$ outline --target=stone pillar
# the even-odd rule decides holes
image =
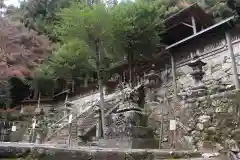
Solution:
[[[124,71],[123,74],[123,81],[125,85],[126,82],[126,71]]]
[[[172,73],[172,79],[173,83],[172,86],[173,84],[174,96],[176,100],[177,97],[177,89],[176,74],[176,66],[174,58],[172,54],[171,55],[171,59]]]
[[[84,79],[84,87],[88,87],[88,83],[89,75],[87,74]]]
[[[229,53],[231,59],[232,67],[233,78],[236,89],[239,90],[240,88],[238,76],[237,68],[235,60],[235,56],[233,50],[231,39],[231,34],[228,32],[225,33],[228,49]]]
[[[101,121],[100,110],[99,113],[96,117],[97,117],[96,131],[96,138],[99,139],[102,137],[102,132]]]
[[[41,138],[40,133],[37,133],[36,140],[35,144],[36,143],[37,144],[41,144]]]

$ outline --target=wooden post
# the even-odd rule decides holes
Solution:
[[[87,73],[86,76],[84,78],[84,87],[88,87],[88,83],[89,75]]]
[[[39,89],[36,85],[34,88],[33,99],[36,100],[38,96]]]
[[[36,121],[36,117],[33,118],[32,129],[32,135],[31,142],[34,143],[35,141],[34,142],[35,134]]]
[[[69,117],[68,121],[69,125],[69,131],[68,142],[68,146],[71,147],[71,143],[72,133],[72,116],[74,115],[70,114]]]
[[[228,32],[226,32],[225,35],[227,43],[229,54],[231,59],[232,67],[232,71],[234,83],[237,90],[239,90],[240,88],[238,76],[237,66],[235,60],[235,56],[233,50],[231,39],[231,34]]]
[[[76,81],[72,80],[72,94],[75,90],[75,82]]]
[[[72,139],[71,135],[72,127],[72,123],[69,123],[69,131],[68,142],[68,146],[71,147],[71,137]]]
[[[164,124],[163,126],[164,121],[163,108],[163,106],[161,106],[161,115],[162,113],[161,122],[160,130],[159,141],[159,149],[162,149],[163,147],[162,142],[163,144],[163,135],[164,137],[163,133],[164,134],[163,130]]]
[[[67,106],[66,104],[68,100],[68,91],[66,91],[65,104],[64,105],[65,109],[63,113],[65,117],[67,114],[67,110],[66,112]]]
[[[38,103],[37,108],[40,108],[41,94],[41,92],[39,92]]]
[[[171,59],[172,73],[173,86],[174,92],[174,97],[176,101],[177,98],[177,90],[176,75],[176,66],[174,58],[172,54],[170,54]]]
[[[197,32],[195,19],[192,15],[191,19],[192,23],[193,33],[196,34]]]

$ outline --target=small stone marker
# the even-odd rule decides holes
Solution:
[[[176,120],[170,120],[170,131],[175,131],[176,129]]]
[[[72,114],[69,115],[69,119],[68,123],[72,123]]]
[[[36,125],[36,121],[34,119],[32,126],[33,129],[35,129]]]
[[[11,129],[12,132],[15,132],[16,130],[16,126],[14,124]]]

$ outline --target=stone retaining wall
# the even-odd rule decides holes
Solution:
[[[202,157],[202,152],[184,151],[175,151],[169,152],[171,151],[151,150],[130,150],[108,149],[97,149],[99,150],[89,148],[81,149],[71,149],[73,150],[67,149],[53,148],[25,146],[26,147],[12,146],[0,146],[0,159],[13,158],[22,158],[29,159],[34,160],[32,159],[47,160],[102,160],[150,160],[171,159],[186,158]]]
[[[187,136],[192,137],[192,144],[199,149],[203,149],[205,145],[210,143],[213,149],[219,150],[228,149],[233,149],[230,147],[235,147],[239,146],[240,142],[240,111],[239,107],[240,101],[240,96],[239,91],[227,91],[229,92],[218,93],[213,95],[195,98],[190,99],[174,104],[174,108],[176,116],[179,122],[186,128],[185,131],[177,135],[177,139],[181,139],[183,136]]]

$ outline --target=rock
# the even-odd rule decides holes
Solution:
[[[211,117],[207,115],[203,115],[199,117],[198,120],[200,123],[204,123],[210,120]]]
[[[208,131],[211,132],[216,132],[216,127],[211,127],[207,128]]]
[[[202,131],[204,129],[204,125],[202,123],[198,123],[196,126],[197,130]]]
[[[234,110],[233,106],[229,106],[228,111],[226,112],[230,113],[234,113],[235,110]]]
[[[209,115],[213,114],[215,111],[214,111],[214,108],[212,107],[206,109],[206,112]],[[211,117],[209,116],[209,117]],[[209,119],[211,119],[209,118]]]
[[[220,155],[219,153],[203,153],[202,156],[204,159],[208,159],[212,157],[216,157]]]
[[[216,113],[220,113],[224,111],[223,110],[221,106],[220,107],[216,107],[215,111]]]
[[[236,137],[240,137],[240,128],[234,130],[233,129],[231,133],[234,137],[238,136]]]
[[[226,148],[232,151],[239,152],[240,150],[238,146],[238,143],[233,139],[228,139],[225,141],[225,145],[228,147]]]
[[[201,136],[201,135],[200,131],[195,130],[191,132],[193,133],[190,134],[192,134],[194,139],[195,139]]]
[[[216,143],[215,147],[216,145],[216,150],[218,151],[222,151],[224,148],[220,143]]]
[[[192,119],[190,119],[188,123],[188,125],[190,128],[194,128],[195,124],[196,124],[194,120]]]

